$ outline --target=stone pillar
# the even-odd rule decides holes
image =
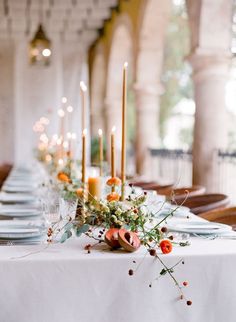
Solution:
[[[162,91],[159,92],[160,86],[150,86],[138,84],[135,85],[136,97],[136,106],[137,110],[136,117],[136,170],[138,174],[143,175],[147,175],[150,173],[150,169],[148,169],[148,159],[149,155],[148,150],[150,148],[158,148],[159,138],[159,133],[158,129],[159,119],[159,96]]]
[[[195,93],[196,110],[195,119],[194,139],[193,150],[193,183],[202,185],[206,187],[208,192],[214,192],[218,185],[218,177],[215,171],[215,165],[216,159],[214,159],[218,149],[227,149],[227,124],[225,100],[225,86],[228,79],[229,57],[228,55],[224,55],[216,56],[210,55],[208,56],[197,52],[191,57],[191,61],[193,68],[193,78]]]
[[[0,98],[0,143],[1,149],[0,160],[0,164],[5,162],[9,163],[13,163],[14,159],[14,139],[15,131],[14,102],[14,45],[13,41],[9,40],[1,40],[0,57],[0,71],[1,75]]]
[[[191,28],[191,52],[190,59],[193,69],[193,78],[195,93],[196,110],[193,152],[193,183],[206,186],[208,192],[212,192],[216,190],[218,186],[218,174],[215,170],[216,160],[214,160],[214,156],[218,149],[227,148],[227,127],[225,97],[225,86],[229,77],[230,47],[232,36],[231,32],[232,20],[232,1],[224,0],[203,0],[199,1],[191,0],[186,1],[188,11],[190,30]]]

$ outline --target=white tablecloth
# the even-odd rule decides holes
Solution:
[[[128,276],[128,269],[135,268],[134,259],[138,264],[143,258],[144,250],[140,249],[137,253],[132,254],[107,251],[104,245],[99,245],[100,250],[94,250],[89,254],[82,248],[91,241],[84,238],[69,241],[64,244],[56,244],[41,252],[22,258],[15,258],[33,251],[41,250],[44,246],[40,245],[28,246],[0,246],[0,322],[7,322],[134,322],[235,322],[236,284],[236,241],[230,240],[204,240],[194,239],[190,247],[175,247],[170,255],[160,255],[167,265],[173,265],[182,257],[186,263],[175,268],[175,275],[180,282],[187,280],[190,286],[185,289],[186,296],[193,301],[192,306],[186,306],[184,301],[177,300],[179,294],[173,282],[168,275],[162,276],[150,289],[149,284],[159,273],[162,268],[158,261],[149,255],[145,259],[136,273],[132,276]]]
[[[84,246],[92,241],[86,237],[70,240],[63,244],[54,244],[45,249],[45,245],[23,246],[0,246],[0,322],[236,322],[234,310],[236,299],[236,240],[205,240],[193,238],[189,247],[174,247],[173,252],[167,255],[160,255],[162,260],[170,267],[183,258],[185,265],[179,264],[175,269],[175,276],[179,282],[188,281],[190,286],[184,289],[187,299],[193,300],[192,306],[187,306],[185,301],[180,301],[178,291],[168,274],[158,279],[150,289],[149,284],[158,276],[162,268],[158,260],[148,255],[144,258],[145,252],[144,247],[132,254],[119,251],[110,252],[105,244],[101,244],[89,254],[84,250]],[[128,275],[128,269],[135,269],[140,262],[143,262],[133,276]]]

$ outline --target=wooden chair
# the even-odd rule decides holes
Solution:
[[[231,225],[235,230],[236,228],[236,207],[231,207],[229,208],[219,209],[206,212],[199,215],[202,218],[207,219],[205,220],[216,222]]]
[[[2,186],[8,175],[11,170],[12,166],[9,164],[4,164],[0,165],[0,187]]]
[[[202,194],[204,195],[195,196],[187,198],[184,202],[184,198],[177,201],[177,204],[182,204],[190,209],[194,214],[198,214],[213,210],[215,209],[224,208],[229,204],[229,197],[223,194]]]
[[[177,201],[183,199],[188,195],[188,197],[190,197],[204,194],[206,190],[206,188],[202,186],[196,186],[198,185],[190,187],[186,187],[176,188],[170,187],[159,189],[159,194],[164,195],[167,197],[171,197],[174,196],[174,199]]]
[[[151,184],[149,185],[148,185],[144,188],[142,189],[147,190],[153,190],[157,192],[157,194],[161,194],[160,192],[164,189],[173,189],[173,184],[165,185],[155,184]]]
[[[131,181],[130,183],[134,185],[135,186],[140,187],[144,189],[146,189],[146,187],[148,188],[150,186],[157,185],[159,184],[155,181],[140,181],[136,180],[138,181]]]

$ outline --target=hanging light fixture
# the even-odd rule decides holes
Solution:
[[[31,64],[36,65],[44,65],[46,66],[50,64],[51,52],[51,42],[47,37],[43,28],[42,24],[39,24],[38,30],[36,31],[35,35],[31,41],[30,40],[29,52],[30,60]]]

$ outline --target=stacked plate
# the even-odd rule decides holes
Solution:
[[[32,204],[27,205],[23,204],[18,204],[14,205],[10,204],[1,204],[0,207],[0,216],[5,218],[5,219],[10,217],[11,218],[23,219],[27,219],[27,217],[31,217],[34,219],[42,215],[41,210],[36,206],[30,205]]]
[[[46,230],[44,223],[39,221],[29,221],[7,220],[3,220],[5,221],[0,221],[0,245],[11,244],[33,244],[42,243],[45,238],[45,228]]]
[[[14,193],[0,192],[0,203],[7,204],[22,204],[27,203],[25,204],[32,203],[36,203],[37,200],[35,196],[31,194],[21,193]]]
[[[31,172],[26,169],[13,169],[9,176],[5,182],[1,192],[0,193],[0,219],[5,219],[0,221],[0,245],[11,244],[31,244],[40,243],[45,239],[46,233],[45,234],[46,228],[44,223],[41,219],[42,214],[38,204],[37,197],[33,194],[37,187],[37,180]]]

